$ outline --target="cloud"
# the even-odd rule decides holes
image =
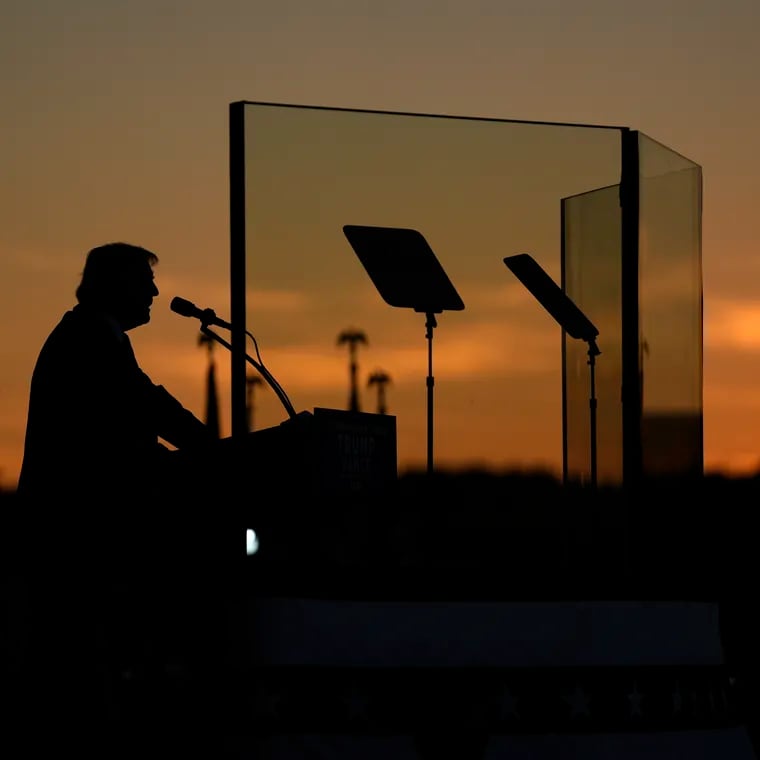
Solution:
[[[26,248],[14,247],[7,251],[7,260],[17,267],[19,272],[22,276],[28,273],[37,276],[46,274],[63,275],[78,281],[78,276],[82,269],[84,260],[80,251],[61,250],[54,248]]]
[[[312,303],[312,299],[304,291],[270,290],[257,290],[253,289],[246,292],[246,305],[248,309],[255,308],[257,312],[276,314],[299,314],[308,311]]]
[[[484,321],[461,326],[451,322],[432,338],[433,375],[455,379],[471,377],[484,378],[558,371],[560,358],[559,329],[552,320],[537,319],[534,323],[514,320]],[[333,345],[326,347],[322,338],[313,341],[262,347],[261,357],[268,370],[284,385],[295,390],[341,388],[345,385],[348,351]],[[393,341],[378,339],[368,346],[359,348],[357,356],[362,373],[381,368],[390,375],[394,385],[417,382],[427,371],[427,350],[421,329],[391,336]],[[198,381],[206,365],[205,351],[174,341],[154,341],[147,339],[139,348],[140,361],[156,375],[174,381]],[[224,373],[228,365],[226,350],[220,347],[216,355],[218,365]]]
[[[756,301],[737,302],[726,300],[718,300],[710,303],[709,309],[705,309],[704,338],[705,348],[731,348],[743,351],[760,351],[760,304]]]
[[[199,278],[197,274],[190,276],[156,273],[157,284],[163,298],[170,299],[178,295],[191,301],[201,308],[212,308],[221,317],[229,314],[231,297],[227,271],[223,275]],[[246,304],[248,311],[255,310],[256,314],[295,315],[306,313],[313,304],[313,299],[308,292],[275,288],[248,288],[246,292]]]

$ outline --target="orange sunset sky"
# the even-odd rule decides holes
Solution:
[[[0,252],[0,484],[13,488],[20,468],[29,379],[40,344],[71,304],[87,249],[119,239],[153,248],[160,256],[152,324],[131,334],[144,369],[202,417],[206,352],[197,342],[197,323],[169,312],[171,297],[180,295],[227,318],[230,314],[228,104],[246,101],[631,127],[679,152],[703,167],[704,449],[706,469],[748,473],[760,466],[760,213],[760,159],[755,145],[760,114],[759,3],[755,0],[645,0],[635,4],[614,0],[501,0],[365,2],[361,0],[170,0],[4,0],[0,17]],[[510,238],[508,249],[493,249],[494,279],[468,280],[458,246],[433,228],[433,246],[466,302],[480,304],[481,311],[442,315],[434,340],[438,452],[450,461],[478,460],[489,450],[494,463],[561,467],[559,330],[499,263],[523,242],[556,278],[559,272],[546,241]],[[247,325],[258,339],[263,358],[298,408],[344,407],[347,396],[347,351],[335,345],[338,332],[352,326],[366,330],[370,344],[359,351],[363,408],[374,412],[375,394],[365,387],[369,371],[383,367],[393,378],[387,392],[389,411],[399,416],[399,464],[423,461],[426,349],[423,318],[382,305],[337,229],[335,245],[345,245],[345,287],[326,304],[321,295],[319,263],[294,287],[292,267],[271,266],[271,278],[248,283],[256,324]],[[262,427],[285,419],[272,393],[260,388],[256,397],[256,419]],[[222,348],[214,351],[219,367],[223,434],[229,434],[229,359]],[[502,404],[478,407],[479,384],[494,376],[506,380]],[[273,183],[286,177],[292,155],[283,134],[280,176],[274,158],[264,174]],[[320,198],[298,198],[299,219],[318,212]],[[278,256],[286,256],[287,219],[282,219]],[[350,298],[356,298],[356,325],[347,324]],[[496,176],[505,187],[514,177]],[[506,229],[518,222],[505,214]],[[256,190],[266,200],[267,185]]]

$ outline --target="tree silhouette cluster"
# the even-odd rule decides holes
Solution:
[[[337,346],[348,346],[349,364],[349,391],[347,409],[354,412],[362,411],[359,389],[359,373],[358,350],[359,346],[366,346],[369,342],[365,332],[357,328],[351,327],[340,332],[337,338]],[[386,388],[391,382],[391,377],[385,370],[378,368],[368,375],[367,387],[374,387],[377,391],[377,414],[388,414],[386,395]]]

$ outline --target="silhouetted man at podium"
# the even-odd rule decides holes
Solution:
[[[17,493],[26,499],[50,499],[67,505],[69,497],[82,503],[95,501],[103,512],[107,503],[142,498],[157,485],[166,461],[166,448],[159,443],[159,437],[179,448],[202,444],[212,440],[209,429],[162,386],[154,384],[138,365],[127,332],[149,322],[152,302],[159,292],[154,281],[153,267],[159,260],[155,253],[127,243],[112,243],[92,249],[87,256],[81,282],[76,291],[77,304],[65,314],[44,343],[32,375],[24,455]]]
[[[94,248],[87,255],[74,307],[63,315],[42,346],[31,379],[24,454],[17,492],[25,520],[25,545],[30,571],[31,604],[29,660],[40,692],[31,699],[43,698],[40,731],[54,716],[63,727],[84,742],[88,733],[106,725],[104,685],[103,622],[114,600],[115,588],[132,585],[135,616],[147,625],[160,603],[150,591],[161,587],[162,564],[172,564],[161,552],[167,549],[171,523],[171,453],[161,440],[179,449],[205,446],[215,440],[209,428],[163,387],[156,384],[139,368],[127,332],[149,322],[152,302],[158,294],[153,271],[159,257],[148,249],[117,241]],[[111,756],[114,745],[109,744],[103,756]]]

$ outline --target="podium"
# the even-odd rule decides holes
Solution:
[[[199,516],[201,526],[211,528],[208,538],[218,545],[213,551],[231,560],[246,559],[245,531],[254,530],[261,546],[255,561],[344,563],[360,559],[367,546],[372,517],[391,494],[397,480],[396,417],[392,416],[317,407],[311,412],[304,412],[275,426],[254,431],[243,436],[223,438],[202,452],[174,452],[172,479],[185,500]]]

